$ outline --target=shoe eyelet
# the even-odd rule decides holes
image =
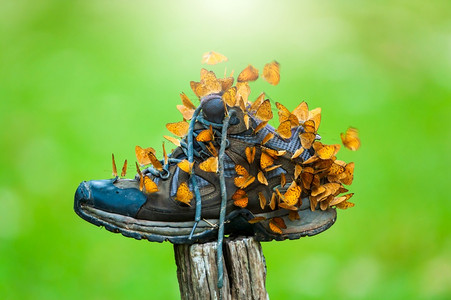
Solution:
[[[160,177],[163,179],[167,179],[169,178],[171,173],[170,172],[169,170],[165,169],[163,169],[160,173]]]

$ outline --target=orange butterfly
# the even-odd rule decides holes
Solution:
[[[352,162],[348,164],[347,164],[345,168],[345,171],[341,174],[339,176],[341,183],[348,185],[352,184],[353,179],[354,167],[354,163]]]
[[[277,234],[282,234],[282,231],[273,220],[270,220],[269,223],[269,227],[271,231]]]
[[[135,152],[137,160],[140,165],[147,165],[151,163],[151,160],[148,154],[151,153],[155,155],[155,151],[154,149],[150,147],[145,149],[137,145],[135,148]]]
[[[239,207],[244,208],[247,206],[248,202],[248,197],[245,191],[241,189],[238,189],[232,196],[233,202],[234,200],[234,205]]]
[[[254,112],[258,109],[265,99],[265,94],[263,93],[261,93],[250,107],[249,110],[250,112]]]
[[[282,122],[277,129],[277,134],[278,132],[279,136],[285,139],[290,139],[292,134],[291,129],[291,124],[290,120],[285,120],[287,121]]]
[[[246,128],[247,129],[249,129],[250,125],[249,123],[250,119],[249,115],[246,113],[243,117]]]
[[[258,175],[257,173],[257,178],[260,183],[266,185],[268,185],[268,182],[262,171],[259,171]]]
[[[279,151],[264,147],[262,147],[262,150],[272,157],[275,158],[276,158],[285,154],[286,152],[286,150],[283,150]]]
[[[170,123],[166,124],[167,129],[172,133],[177,136],[180,137],[184,137],[188,133],[189,127],[189,123],[185,121],[179,121],[181,122]]]
[[[270,229],[274,232],[278,234],[282,234],[282,230],[280,229],[286,229],[287,227],[283,219],[279,217],[275,217],[270,220],[269,225]]]
[[[307,103],[303,101],[293,110],[292,114],[294,114],[300,122],[304,122],[308,120],[309,115],[309,111]]]
[[[321,121],[321,108],[316,108],[310,111],[309,112],[309,120],[310,120],[314,121],[315,127],[315,132],[317,132]]]
[[[242,96],[241,95],[237,101],[237,103],[240,108],[243,111],[241,112],[246,112],[246,105],[244,100]]]
[[[148,176],[144,176],[143,179],[144,185],[144,189],[146,193],[150,194],[158,191],[158,187],[156,183],[149,177]]]
[[[286,177],[285,173],[281,173],[281,187],[283,188],[285,186],[286,182]]]
[[[300,186],[297,185],[295,181],[294,180],[288,189],[283,196],[282,200],[287,204],[291,206],[295,205],[298,201],[301,196],[301,194],[302,190]]]
[[[234,182],[236,186],[243,189],[247,187],[255,181],[255,177],[250,175],[247,170],[243,166],[239,165],[236,165],[235,168],[236,172],[238,176],[234,178]]]
[[[243,82],[254,81],[258,79],[259,73],[258,69],[254,68],[252,65],[248,65],[239,75],[237,81],[239,82]]]
[[[237,101],[242,97],[244,102],[246,103],[248,102],[248,98],[250,94],[251,91],[248,82],[239,82],[236,84],[237,90],[236,97]]]
[[[194,113],[194,110],[191,110],[182,105],[176,105],[177,110],[182,114],[183,118],[187,120],[191,120],[192,117]]]
[[[113,153],[112,155],[112,170],[113,168],[112,176],[115,177],[117,176],[117,169],[115,160],[114,155]]]
[[[313,142],[313,147],[317,156],[323,160],[326,160],[331,158],[337,154],[341,146],[337,144],[333,145],[324,145],[320,142]]]
[[[286,229],[287,227],[283,219],[284,218],[279,217],[275,217],[271,219],[279,228]]]
[[[303,126],[306,133],[316,133],[316,129],[315,122],[314,120],[307,120],[301,125]]]
[[[191,88],[197,97],[200,98],[209,94],[209,90],[200,82],[191,81],[190,84]]]
[[[266,218],[262,216],[259,216],[255,217],[247,222],[249,222],[249,224],[253,224],[266,220]]]
[[[218,155],[218,153],[215,147],[212,142],[211,142],[206,145],[206,146],[211,155],[212,155],[217,157]]]
[[[327,189],[323,186],[318,186],[313,188],[312,188],[311,192],[311,196],[317,196],[325,192],[326,190]]]
[[[299,220],[300,218],[299,213],[296,211],[289,211],[289,213],[288,217],[290,221],[292,221]]]
[[[265,170],[266,169],[274,164],[274,159],[270,155],[265,152],[262,152],[261,154],[260,161],[260,165],[261,169]]]
[[[295,166],[294,177],[295,181],[298,178],[302,171],[302,166],[296,164]]]
[[[262,122],[258,124],[254,130],[254,134],[256,134],[258,132],[267,125],[268,121],[262,121]]]
[[[152,164],[154,168],[161,171],[163,167],[160,161],[156,158],[155,154],[155,150],[151,147],[143,149],[143,148],[139,146],[135,146],[135,153],[138,161],[140,165],[146,165],[150,163]]]
[[[234,78],[232,77],[225,77],[224,75],[224,78],[219,78],[217,79],[221,86],[222,90],[222,91],[226,91],[232,87],[234,80]]]
[[[273,192],[271,198],[269,205],[272,210],[274,210],[276,205],[276,193]]]
[[[246,157],[249,164],[252,164],[255,158],[256,149],[255,146],[253,147],[246,147],[245,152]]]
[[[338,175],[344,172],[345,168],[342,166],[336,163],[338,161],[335,161],[330,167],[328,170],[328,175]]]
[[[194,112],[196,108],[194,105],[187,96],[183,93],[181,93],[180,96],[182,101],[182,105],[178,105],[176,106],[178,110],[182,113],[184,119],[189,120],[191,119]]]
[[[276,107],[278,108],[279,122],[280,123],[282,123],[288,120],[290,121],[291,128],[299,125],[299,121],[296,115],[295,115],[288,110],[285,106],[278,102],[276,102]]]
[[[139,174],[140,182],[139,186],[139,190],[142,191],[144,187],[143,175],[141,171],[137,162],[135,162],[137,173]]]
[[[270,133],[267,134],[263,139],[261,144],[263,145],[267,143],[267,142],[273,138],[274,138],[274,134],[270,132]]]
[[[186,159],[183,160],[177,164],[178,167],[185,172],[190,174],[194,163],[188,163],[190,162]]]
[[[303,153],[304,149],[302,146],[301,148],[297,149],[293,155],[292,155],[291,159],[294,159],[298,157]]]
[[[263,79],[267,81],[269,83],[273,85],[277,85],[280,81],[280,66],[278,62],[274,61],[270,63],[269,63],[264,66],[263,73]]]
[[[265,169],[264,171],[267,172],[269,172],[278,168],[282,166],[280,164],[278,165],[274,165]]]
[[[228,61],[228,58],[222,54],[218,53],[214,51],[210,51],[203,54],[201,63],[204,64],[214,65],[220,63],[224,61]]]
[[[279,206],[278,204],[279,208],[280,208],[292,211],[298,211],[298,208],[295,206],[286,204],[285,202],[281,202],[280,204],[279,202]]]
[[[196,107],[186,95],[185,93],[181,93],[180,95],[182,102],[183,106],[187,107],[188,109],[195,110],[196,108]]]
[[[330,206],[329,207],[329,202],[333,197],[332,195],[328,197],[327,196],[326,200],[320,202],[320,209],[324,211],[327,210]]]
[[[337,197],[335,197],[329,204],[330,206],[337,205],[341,203],[350,199],[354,194],[355,193],[351,193],[343,196]]]
[[[307,149],[311,148],[313,143],[316,138],[315,123],[313,120],[306,120],[302,125],[304,128],[305,132],[304,132],[299,135],[302,147],[305,149]]]
[[[196,141],[204,142],[208,142],[214,140],[214,135],[212,127],[212,125],[210,125],[209,129],[202,130],[196,137]]]
[[[320,178],[318,174],[314,174],[316,175],[313,175],[313,177],[311,185],[314,186],[319,186],[320,184]]]
[[[211,71],[207,71],[206,69],[201,69],[201,82],[196,82],[192,81],[191,80],[190,85],[194,93],[200,98],[209,94],[216,93],[218,93],[222,91],[222,85],[221,81],[217,79],[215,74]]]
[[[360,146],[360,140],[358,130],[355,128],[351,127],[347,129],[346,133],[341,133],[341,139],[344,146],[349,149],[353,151],[359,150]]]
[[[283,155],[287,152],[285,151],[279,151],[271,149],[264,147],[262,147],[262,151],[260,159],[260,166],[263,171],[268,172],[277,168],[281,166],[279,165],[274,165],[274,160]]]
[[[325,188],[325,190],[322,194],[323,197],[323,195],[330,196],[328,195],[333,195],[335,196],[339,194],[339,191],[342,185],[339,183],[334,183],[328,182],[324,184],[321,186]],[[323,199],[324,201],[324,198]]]
[[[316,134],[314,133],[304,132],[299,135],[302,147],[305,149],[309,149],[311,148],[313,143],[316,138]]]
[[[126,176],[127,168],[127,158],[124,162],[121,173],[121,177],[125,177]]]
[[[163,137],[174,144],[175,145],[179,147],[181,145],[180,140],[177,139],[173,137],[164,135]]]
[[[351,202],[345,201],[342,202],[336,205],[337,208],[342,209],[346,209],[352,207],[354,207],[355,204]]]
[[[232,87],[227,90],[226,91],[222,96],[223,101],[229,106],[232,107],[234,107],[236,103],[236,99],[237,89],[236,87]]]
[[[169,158],[166,151],[164,142],[163,141],[162,148],[163,152],[164,164],[167,165],[168,163]]]
[[[213,157],[215,156],[211,157],[201,163],[200,162],[199,168],[204,171],[206,172],[210,172],[215,173],[218,171],[218,157]]]
[[[258,195],[259,200],[261,209],[263,210],[265,208],[267,200],[266,202],[266,200],[265,195],[264,197],[263,193],[259,192]]]
[[[258,108],[256,112],[256,117],[263,121],[268,121],[272,119],[273,117],[273,115],[270,101],[268,99],[262,102],[262,103]]]
[[[301,163],[304,165],[311,164],[319,160],[319,157],[317,156],[313,156],[311,157],[305,161]]]
[[[178,187],[175,199],[176,200],[183,203],[189,205],[187,206],[191,206],[190,203],[193,198],[194,197],[192,192],[190,190],[186,182],[182,182]]]
[[[217,78],[214,72],[212,71],[208,71],[205,69],[201,69],[201,82],[206,90],[210,93],[217,93],[221,91],[222,89],[222,85],[220,81]]]
[[[353,179],[354,167],[354,163],[352,162],[350,163],[345,165],[344,168],[343,172],[340,173],[336,175],[331,175],[327,176],[328,181],[333,182],[341,183],[347,185],[353,184],[352,183]],[[343,164],[339,166],[343,167]]]

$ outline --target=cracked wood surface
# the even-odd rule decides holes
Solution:
[[[224,286],[222,290],[224,300],[233,299],[269,299],[265,286],[266,274],[266,268],[265,261],[260,243],[249,237],[241,237],[237,238],[226,238],[224,241]],[[216,242],[209,242],[211,243],[187,245],[174,245],[174,250],[177,267],[177,275],[180,289],[181,299],[185,300],[198,299],[219,299],[219,291],[217,287]]]

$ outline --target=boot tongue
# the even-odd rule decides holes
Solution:
[[[206,96],[201,99],[202,111],[204,117],[207,121],[218,124],[222,124],[225,115],[224,104],[221,95],[215,94],[210,95]],[[230,125],[236,125],[240,123],[240,120],[235,116],[230,119]]]
[[[201,99],[202,110],[204,118],[208,121],[213,123],[222,124],[224,117],[225,113],[224,108],[224,104],[220,95],[209,95]]]

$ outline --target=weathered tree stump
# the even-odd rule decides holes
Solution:
[[[238,238],[226,238],[224,241],[224,285],[222,289],[222,299],[269,299],[265,286],[266,274],[266,268],[265,261],[260,243],[253,238],[245,237]],[[219,291],[217,287],[218,276],[217,272],[216,251],[217,242],[209,242],[211,243],[187,245],[174,245],[174,250],[177,267],[177,274],[180,290],[182,300],[201,299],[219,299]]]

